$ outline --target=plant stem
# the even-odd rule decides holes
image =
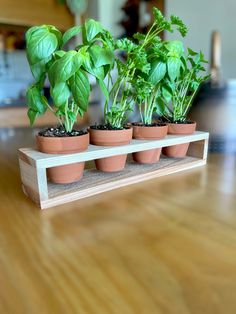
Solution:
[[[183,117],[184,116],[187,114],[188,110],[191,105],[194,98],[198,90],[195,90],[188,103],[185,109]]]
[[[68,114],[68,101],[66,102],[65,111],[65,128],[67,132],[68,132],[72,131],[70,129],[70,124]]]
[[[48,103],[47,101],[46,105],[47,103],[47,106],[52,113],[56,116],[56,113],[54,109],[53,111],[53,109]],[[60,125],[63,125],[63,123],[59,116],[57,116],[58,122],[59,120]]]

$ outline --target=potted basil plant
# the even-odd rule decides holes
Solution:
[[[122,62],[117,56],[115,59],[114,66],[110,68],[106,84],[100,82],[100,86],[105,96],[104,115],[104,124],[100,125],[95,125],[90,127],[90,142],[95,145],[102,146],[117,146],[129,144],[132,138],[132,128],[125,125],[126,121],[126,113],[132,109],[131,86],[130,82],[132,74],[131,72],[135,70],[135,65],[128,62]],[[95,160],[96,168],[101,171],[106,172],[116,172],[124,169],[127,157],[127,154]],[[113,47],[116,51],[122,48],[130,52],[135,50],[136,46],[127,39],[122,40],[118,40]],[[117,75],[114,83],[111,73],[113,69]]]
[[[168,134],[191,134],[195,132],[196,128],[196,122],[188,120],[188,113],[192,105],[195,96],[201,84],[205,81],[209,79],[209,75],[205,75],[204,72],[206,71],[204,65],[207,63],[202,52],[197,53],[190,49],[188,49],[186,53],[182,42],[177,41],[172,41],[165,44],[168,54],[172,55],[175,54],[175,59],[168,61],[167,65],[168,69],[168,76],[166,76],[163,82],[161,90],[161,96],[159,99],[158,111],[164,121],[168,122]],[[166,156],[180,158],[184,157],[187,153],[189,143],[163,148],[163,152]],[[174,66],[171,66],[172,62]]]
[[[90,139],[92,144],[106,146],[116,146],[129,144],[132,138],[132,132],[133,128],[127,127],[126,122],[128,112],[132,111],[134,107],[133,83],[136,78],[137,72],[147,76],[150,70],[150,65],[147,59],[147,55],[146,51],[151,44],[156,41],[157,36],[163,31],[166,30],[172,31],[171,25],[177,25],[178,29],[182,27],[182,24],[180,20],[173,16],[171,18],[171,22],[168,22],[157,8],[154,8],[154,14],[155,20],[150,30],[146,36],[141,34],[137,35],[141,42],[137,44],[126,38],[117,40],[115,44],[115,48],[118,52],[122,52],[126,54],[126,59],[122,61],[120,58],[116,57],[114,67],[116,70],[117,75],[115,81],[113,81],[110,71],[108,77],[107,84],[100,84],[101,87],[106,99],[104,107],[104,125],[90,126]],[[96,160],[96,165],[97,169],[107,172],[121,171],[125,166],[127,155],[122,155]]]
[[[93,39],[97,35],[95,26],[99,23],[93,20],[89,20],[82,26],[76,26],[68,30],[62,35],[60,31],[53,26],[49,25],[36,26],[29,29],[26,34],[26,44],[27,56],[30,67],[35,80],[32,86],[27,90],[28,116],[32,126],[37,117],[44,114],[47,110],[51,110],[54,114],[58,122],[59,126],[50,128],[40,132],[36,137],[38,149],[42,152],[52,154],[63,154],[80,152],[87,149],[89,142],[89,132],[81,130],[75,130],[74,126],[77,120],[78,115],[83,116],[88,107],[90,91],[90,83],[88,78],[88,74],[98,70],[96,62],[92,61],[99,59],[101,51],[106,50],[106,46],[99,42]],[[70,165],[48,168],[48,177],[52,182],[61,184],[74,182],[78,180],[82,177],[84,168],[84,163],[78,163]],[[73,37],[82,31],[83,40],[83,44],[70,51],[63,50],[64,45]],[[53,106],[50,105],[43,94],[43,90],[44,82],[48,77],[50,84],[50,92],[53,102]],[[102,29],[101,25],[98,26]],[[105,30],[102,31],[106,34]]]
[[[174,60],[175,56],[175,48],[177,49],[180,47],[172,47],[173,49],[168,50],[165,43],[158,35],[164,30],[172,32],[175,25],[182,36],[185,36],[187,32],[187,28],[181,19],[172,15],[168,21],[159,10],[154,9],[154,22],[146,36],[136,34],[135,37],[141,47],[145,48],[148,62],[150,69],[147,74],[137,70],[133,82],[135,99],[139,109],[141,122],[137,123],[133,123],[133,137],[136,139],[155,140],[163,138],[167,135],[168,126],[164,123],[158,123],[153,121],[153,115],[158,109],[158,104],[161,93],[161,88],[163,80],[170,70],[171,72],[175,66]],[[160,158],[161,148],[134,153],[132,158],[139,163],[156,163]]]

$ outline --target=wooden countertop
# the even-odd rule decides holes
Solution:
[[[29,200],[25,197],[21,190],[16,149],[32,145],[32,131],[21,129],[0,130],[0,207],[1,211],[0,228],[0,313],[9,314],[68,314],[101,314],[111,313],[124,314],[135,313],[152,314],[162,313],[185,314],[232,314],[236,312],[236,156],[210,155],[208,166],[184,173],[156,179],[69,204],[41,211]]]

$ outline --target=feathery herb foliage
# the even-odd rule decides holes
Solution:
[[[159,54],[162,43],[160,35],[163,31],[173,32],[175,26],[183,36],[187,34],[187,28],[181,20],[175,16],[171,16],[170,20],[164,17],[158,9],[154,7],[153,12],[154,20],[152,25],[146,35],[138,33],[134,35],[134,42],[126,38],[116,41],[116,49],[125,53],[127,57],[125,63],[117,58],[115,59],[118,75],[116,80],[113,84],[111,76],[108,76],[108,82],[104,112],[105,122],[117,128],[122,128],[125,122],[127,113],[133,110],[136,101],[138,101],[143,123],[151,123],[151,119],[155,106],[155,102],[158,95],[157,91],[159,88],[158,84],[165,74],[166,66],[156,58]],[[153,54],[157,51],[157,55]],[[176,65],[173,64],[172,68]]]

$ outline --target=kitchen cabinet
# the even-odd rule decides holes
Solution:
[[[0,108],[0,130],[1,128],[22,127],[29,127],[29,120],[27,116],[27,107],[13,107],[11,108]],[[54,115],[49,111],[47,111],[44,115],[40,117],[36,120],[35,125],[36,127],[40,127],[54,125],[58,122],[57,121]],[[78,117],[78,124],[81,125],[89,124],[89,118],[88,113],[86,113],[83,118]]]
[[[29,26],[43,24],[52,24],[60,29],[64,30],[74,25],[74,16],[69,12],[68,8],[64,5],[60,4],[58,0],[25,0],[21,1],[17,0],[0,0],[0,23],[15,25],[24,25]]]

